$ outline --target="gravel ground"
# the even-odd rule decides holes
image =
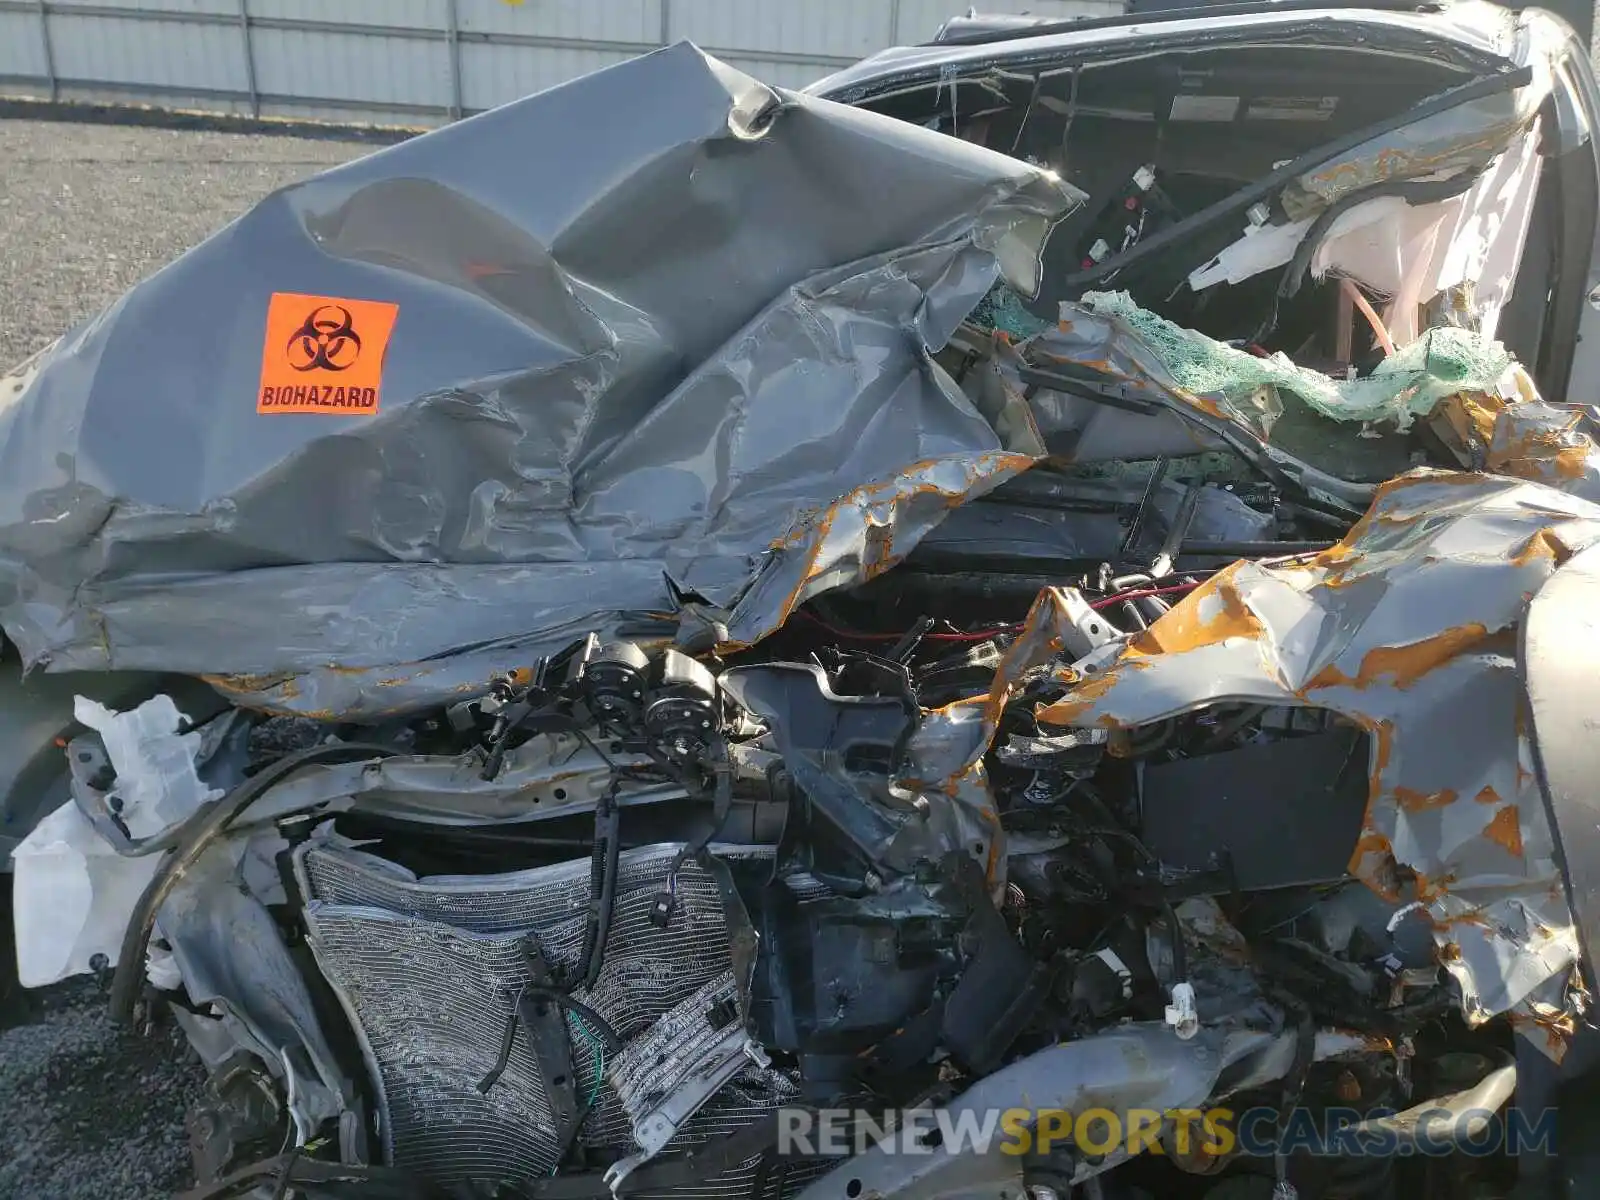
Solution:
[[[0,370],[10,367],[239,214],[273,189],[370,151],[371,145],[322,139],[46,121],[0,120],[0,297]]]
[[[0,1111],[8,1116],[0,1135],[0,1196],[73,1200],[162,1197],[193,1183],[183,1122],[186,1108],[201,1086],[202,1076],[178,1033],[172,1030],[143,1037],[123,1033],[110,1025],[100,991],[91,986],[65,985],[34,999],[29,1022],[0,1032]]]
[[[0,366],[9,368],[243,211],[272,189],[367,152],[372,145],[333,139],[0,119]],[[60,1200],[155,1200],[191,1183],[182,1117],[201,1080],[178,1035],[167,1031],[143,1038],[117,1030],[107,1020],[101,994],[92,982],[68,983],[30,998],[27,1011],[0,1025],[0,1197]]]

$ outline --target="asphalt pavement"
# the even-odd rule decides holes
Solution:
[[[0,373],[10,368],[241,213],[274,189],[374,149],[369,141],[40,120],[0,120]],[[156,1200],[192,1183],[182,1116],[201,1083],[201,1074],[178,1035],[168,1028],[143,1036],[118,1030],[106,1018],[103,995],[94,981],[79,981],[36,993],[0,1035],[0,1198],[64,1200]],[[170,332],[176,347],[184,339],[180,312]]]

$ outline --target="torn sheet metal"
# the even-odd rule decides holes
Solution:
[[[1600,504],[1600,415],[1593,406],[1549,405],[1539,398],[1532,380],[1519,367],[1511,377],[1510,395],[1465,392],[1444,400],[1429,421],[1430,427],[1466,468],[1537,482]]]
[[[1038,719],[1051,725],[1132,728],[1223,700],[1318,706],[1348,716],[1371,735],[1370,798],[1351,872],[1382,895],[1426,903],[1442,962],[1459,984],[1470,1023],[1506,1012],[1556,1055],[1579,1007],[1575,934],[1531,764],[1514,639],[1529,596],[1576,550],[1600,540],[1600,506],[1540,485],[1478,475],[1418,472],[1383,485],[1369,513],[1340,544],[1300,565],[1270,567],[1242,561],[1212,577],[1131,642],[1110,668],[1039,711]]]
[[[748,646],[774,631],[807,599],[836,588],[877,577],[902,560],[927,532],[956,507],[987,492],[1031,466],[1036,459],[1029,453],[988,452],[974,456],[952,456],[910,465],[897,477],[856,488],[818,514],[806,514],[771,546],[756,580],[730,616],[727,650]],[[930,360],[929,369],[940,371]]]
[[[1565,59],[1570,34],[1562,25],[1547,19],[1521,19],[1508,10],[1488,11],[1489,20],[1501,21],[1510,64],[1528,74],[1526,83],[1459,104],[1410,123],[1327,160],[1297,178],[1282,192],[1281,203],[1290,220],[1302,220],[1353,193],[1377,184],[1399,180],[1440,179],[1480,171],[1532,126],[1555,86],[1557,65]]]
[[[213,844],[178,884],[159,911],[158,928],[181,975],[183,990],[192,1004],[221,1018],[234,1040],[258,1058],[283,1081],[298,1144],[303,1144],[323,1122],[357,1114],[359,1107],[357,1082],[340,1071],[337,1057],[326,1038],[305,979],[266,904],[286,901],[276,867],[277,854],[288,852],[288,844],[273,831],[253,837],[231,837]],[[348,1149],[366,1150],[365,1133],[359,1120],[340,1123]]]
[[[1077,196],[1047,172],[926,129],[765,86],[681,43],[359,160],[279,192],[64,339],[0,416],[0,619],[30,664],[55,670],[147,667],[220,677],[230,698],[291,713],[369,717],[483,690],[489,675],[588,631],[671,606],[667,578],[723,607],[743,602],[735,634],[755,638],[810,589],[868,574],[900,558],[947,505],[1025,466],[929,358],[998,278],[1032,295],[1047,229]],[[328,383],[318,408],[279,381],[297,370]],[[189,356],[164,351],[172,312],[183,312]],[[286,295],[305,302],[302,325],[281,329]]]

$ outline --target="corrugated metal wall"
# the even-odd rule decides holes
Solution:
[[[65,99],[140,103],[241,114],[426,126],[490,107],[671,42],[686,38],[770,83],[799,87],[888,45],[927,41],[944,19],[966,8],[966,0],[0,0],[0,93]],[[986,0],[981,10],[1069,17],[1121,12],[1121,0]]]

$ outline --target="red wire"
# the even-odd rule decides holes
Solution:
[[[1170,587],[1135,590],[1106,597],[1091,603],[1090,608],[1100,609],[1125,600],[1147,597],[1188,592],[1199,586],[1199,583],[1189,583]]]

